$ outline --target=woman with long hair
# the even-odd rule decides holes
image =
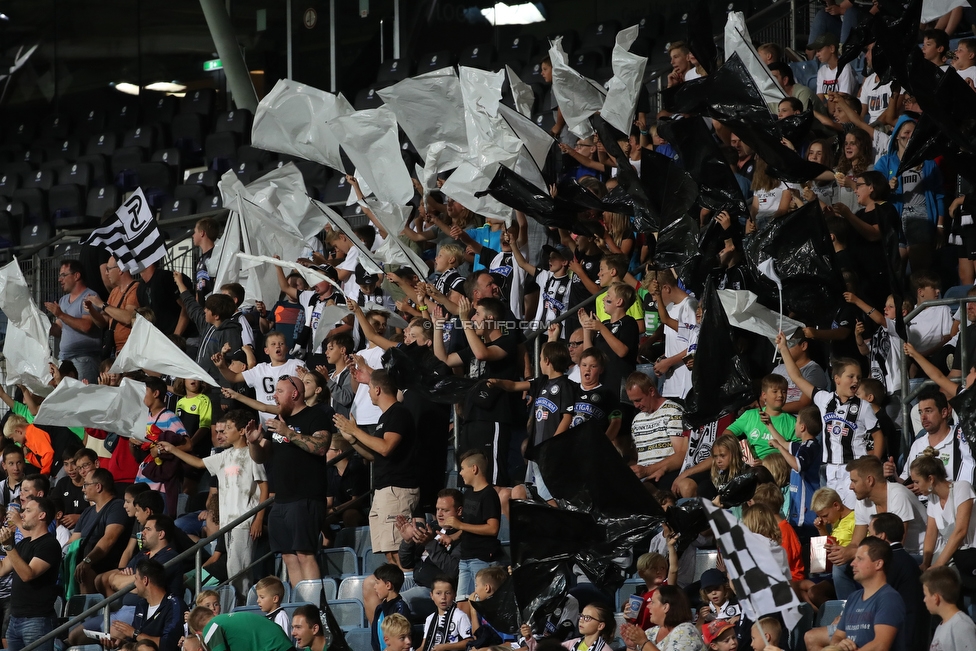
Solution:
[[[644,632],[640,627],[630,624],[621,625],[621,634],[629,649],[640,651],[705,651],[706,647],[700,633],[691,621],[692,614],[689,602],[683,590],[675,586],[663,585],[656,590],[648,608],[653,626]]]
[[[857,177],[865,172],[872,170],[872,142],[870,136],[863,129],[855,129],[845,135],[840,156],[834,171],[834,176],[839,188],[839,195],[837,201],[845,205],[853,211],[858,209],[858,204],[856,190]]]
[[[830,206],[838,200],[839,187],[835,178],[832,175],[824,180],[816,179],[804,184],[801,195],[804,201],[809,202],[815,199],[820,200],[822,209]],[[820,164],[832,170],[835,165],[833,151],[826,139],[813,140],[807,147],[806,160]]]
[[[630,218],[626,215],[619,213],[603,212],[605,228],[605,233],[602,239],[606,249],[612,254],[623,254],[629,258],[634,251],[635,237],[630,222]]]
[[[935,449],[928,447],[910,465],[910,476],[921,493],[928,496],[927,513],[927,526],[923,546],[922,569],[952,564],[956,565],[962,575],[964,586],[970,591],[976,587],[973,571],[976,567],[976,521],[971,517],[976,493],[969,481],[949,481],[944,463]],[[935,551],[941,541],[943,550],[935,558]]]
[[[753,194],[752,203],[750,209],[750,216],[756,230],[761,230],[768,222],[789,212],[792,193],[785,183],[769,174],[767,165],[763,159],[757,156],[751,187]],[[750,228],[747,223],[746,231],[750,233]]]

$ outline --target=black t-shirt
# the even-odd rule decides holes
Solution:
[[[324,456],[317,456],[304,451],[284,437],[265,430],[265,438],[272,441],[272,452],[270,479],[274,487],[277,502],[290,502],[302,499],[312,499],[326,501],[327,493],[327,482],[322,480],[326,477],[326,460]],[[318,431],[333,431],[333,424],[320,409],[306,407],[297,413],[285,418],[287,426],[300,434],[309,436]]]
[[[617,388],[618,390],[622,380],[636,369],[636,365],[641,329],[634,318],[625,314],[621,319],[615,322],[606,321],[604,322],[615,337],[628,347],[628,353],[622,357],[616,354],[603,337],[599,335],[595,338],[595,346],[603,352],[607,360],[607,364],[601,379],[603,384],[612,389]]]
[[[140,551],[131,558],[126,567],[135,571],[136,567],[141,560],[152,559],[164,565],[177,556],[178,552],[170,545],[150,556],[147,551]],[[171,566],[165,570],[166,588],[172,594],[180,594],[183,583],[183,569],[182,564],[178,563]],[[141,598],[133,591],[123,597],[123,605],[132,606],[137,606]]]
[[[173,335],[180,316],[180,307],[177,301],[179,297],[179,292],[171,273],[158,267],[148,281],[140,281],[137,291],[140,306],[149,306],[155,314],[154,326],[167,335]]]
[[[443,273],[435,280],[434,285],[437,290],[449,298],[452,290],[463,294],[463,287],[465,279],[456,269],[449,269]]]
[[[62,499],[64,506],[63,514],[68,515],[82,514],[88,506],[88,502],[85,500],[82,486],[75,486],[70,477],[67,476],[58,481],[53,491],[53,496]]]
[[[83,558],[93,549],[105,534],[106,528],[110,525],[121,525],[125,531],[129,529],[131,520],[125,512],[122,498],[114,498],[102,507],[101,512],[97,511],[94,505],[90,506],[84,511],[76,524],[75,529],[80,535],[83,547],[79,551]],[[118,563],[130,539],[122,533],[118,538],[108,554],[100,560],[92,564],[95,571],[99,573],[118,568]]]
[[[201,306],[204,305],[206,298],[213,292],[214,284],[214,280],[211,276],[207,268],[207,263],[212,256],[213,249],[210,250],[200,255],[195,268],[195,274],[194,283],[196,300]]]
[[[337,507],[368,492],[369,488],[369,481],[368,472],[362,460],[357,456],[351,456],[344,472],[341,475],[335,465],[328,467],[327,492],[328,496],[333,498],[333,508]]]
[[[457,353],[465,365],[467,377],[477,379],[495,378],[499,379],[518,380],[520,376],[520,361],[517,354],[521,335],[513,331],[487,343],[487,347],[496,346],[505,351],[506,355],[497,361],[478,361],[470,347]],[[514,393],[499,392],[498,398],[490,408],[481,406],[469,399],[465,416],[468,421],[491,421],[511,424],[515,422],[514,416],[519,413],[525,414],[517,405],[519,395]]]
[[[410,488],[419,488],[419,478],[417,468],[414,462],[415,433],[414,422],[409,410],[400,403],[395,403],[381,415],[377,423],[374,435],[381,438],[385,432],[398,433],[402,439],[386,457],[374,452],[374,489],[389,487]]]
[[[469,487],[465,487],[462,515],[462,522],[477,525],[487,524],[489,519],[497,519],[500,523],[501,509],[499,497],[493,486],[489,485],[480,491],[475,491]],[[485,536],[462,532],[460,540],[460,551],[462,560],[478,559],[489,562],[496,560],[500,552],[500,542],[496,536]]]
[[[565,375],[552,379],[543,376],[537,377],[530,382],[529,394],[533,397],[532,411],[534,424],[531,444],[535,446],[539,445],[553,437],[563,416],[572,413],[576,400],[576,384]]]
[[[61,592],[58,585],[61,556],[61,547],[54,535],[47,533],[36,539],[25,538],[16,545],[17,552],[25,562],[29,563],[36,557],[48,563],[49,567],[46,571],[28,582],[22,581],[16,572],[12,572],[11,605],[11,615],[18,617],[55,617],[54,602]]]
[[[619,411],[619,393],[610,389],[607,385],[601,383],[597,387],[588,390],[579,385],[578,392],[573,409],[573,419],[570,426],[574,427],[587,420],[594,420],[598,422],[601,430],[605,431],[609,426],[610,416],[615,412]]]

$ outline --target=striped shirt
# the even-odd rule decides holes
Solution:
[[[639,465],[644,466],[650,465],[670,456],[675,452],[670,437],[687,436],[683,423],[683,410],[681,406],[670,400],[666,400],[656,411],[649,413],[640,413],[635,416],[632,426],[632,435],[636,447]]]

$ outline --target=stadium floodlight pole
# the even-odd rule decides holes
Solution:
[[[254,113],[257,107],[258,100],[229,16],[221,0],[200,0],[200,4],[209,28],[218,56],[221,60],[235,105],[240,109],[246,109]]]

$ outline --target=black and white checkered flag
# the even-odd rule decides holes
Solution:
[[[733,583],[736,595],[745,615],[755,623],[760,617],[780,612],[788,629],[793,629],[801,619],[799,609],[800,603],[790,583],[789,577],[785,576],[779,564],[772,555],[769,540],[758,534],[752,532],[734,517],[731,512],[715,507],[707,500],[701,500],[706,512],[729,576]]]
[[[138,188],[116,212],[116,218],[104,226],[92,232],[85,244],[108,249],[124,268],[132,274],[138,273],[153,263],[163,259],[166,254],[165,242],[142,190]]]

